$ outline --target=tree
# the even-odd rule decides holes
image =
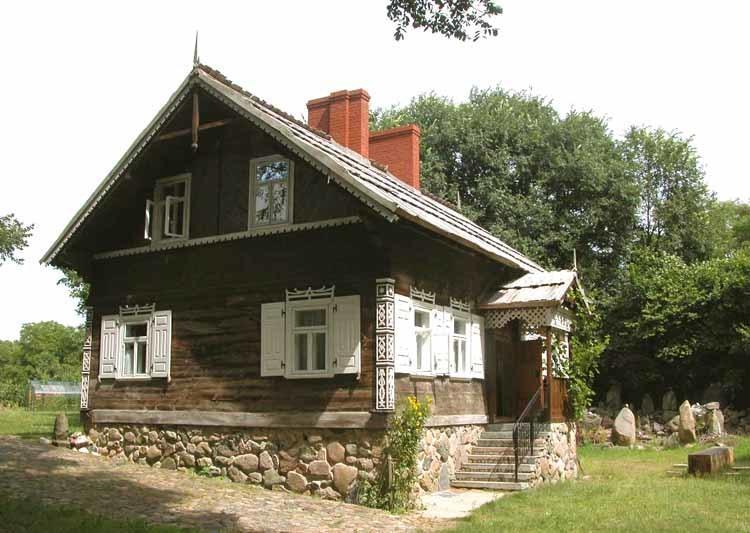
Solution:
[[[82,328],[66,327],[54,321],[23,324],[18,341],[0,341],[0,403],[19,404],[24,401],[24,393],[29,380],[53,380],[74,381],[79,380],[81,351],[84,339],[84,333]]]
[[[413,122],[421,127],[422,188],[460,206],[463,213],[505,241],[551,268],[571,268],[573,251],[577,250],[586,278],[594,284],[606,285],[616,278],[633,238],[638,191],[626,168],[618,145],[604,120],[588,112],[571,112],[562,118],[546,100],[523,92],[515,93],[495,88],[486,90],[473,89],[467,102],[457,104],[433,94],[419,96],[406,106],[374,111],[372,121],[374,128],[385,128]]]
[[[487,37],[498,35],[498,30],[490,22],[489,18],[502,13],[502,8],[492,0],[390,0],[387,8],[388,18],[396,24],[394,37],[397,41],[402,40],[408,27],[419,28],[463,41],[470,38],[474,41]]]
[[[638,185],[640,192],[640,204],[638,212],[638,244],[652,251],[674,254],[689,262],[708,258],[710,254],[709,222],[708,213],[713,199],[704,181],[704,173],[691,137],[685,138],[674,132],[667,132],[661,129],[638,128],[634,127],[628,131],[622,144],[623,152],[629,175]]]
[[[716,201],[711,204],[708,214],[708,222],[712,257],[725,257],[740,249],[750,247],[750,204],[735,200],[733,201]]]
[[[23,259],[17,256],[16,253],[26,247],[30,238],[33,225],[26,226],[16,219],[13,213],[0,217],[0,265],[7,261],[11,261],[18,264],[23,263]]]

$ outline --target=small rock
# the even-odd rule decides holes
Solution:
[[[331,479],[331,471],[330,467],[326,461],[318,460],[313,460],[308,466],[308,474],[314,479]]]
[[[705,409],[710,410],[708,411],[719,410],[720,408],[720,402],[717,402],[713,401],[715,402],[710,402],[704,405]]]
[[[237,453],[227,446],[222,444],[223,445],[218,445],[216,448],[216,454],[225,457],[233,457],[237,455]]]
[[[306,477],[294,471],[290,471],[287,475],[286,479],[287,487],[294,492],[299,493],[303,493],[306,489],[308,483]]]
[[[233,482],[244,483],[247,479],[249,477],[238,468],[234,466],[230,466],[227,470],[227,475]]]
[[[179,458],[180,464],[186,467],[190,467],[191,468],[195,466],[196,462],[195,457],[187,452],[183,452],[178,456]]]
[[[245,454],[241,455],[235,456],[233,464],[245,473],[249,474],[258,470],[259,465],[259,461],[258,457],[252,454]]]
[[[338,492],[344,495],[347,495],[351,484],[357,477],[358,472],[357,468],[340,463],[333,466],[333,483]]]
[[[178,438],[177,434],[173,431],[166,431],[165,433],[165,437],[168,441],[173,443],[177,441],[179,439]]]
[[[356,444],[350,443],[345,446],[346,454],[347,455],[352,456],[356,456],[357,454],[357,450],[358,448]]]
[[[151,463],[158,461],[162,456],[162,452],[157,446],[153,445],[149,446],[146,452],[146,456],[147,460]]]
[[[337,440],[328,444],[326,448],[327,452],[327,458],[330,464],[334,464],[344,462],[346,454],[346,450]]]
[[[317,493],[322,499],[329,500],[337,501],[341,499],[341,495],[335,491],[332,487],[327,487],[320,489]]]
[[[52,443],[52,441],[48,438],[44,437],[40,437],[39,442],[40,444],[45,445],[51,445]]]
[[[208,457],[200,457],[202,458],[198,458],[196,463],[199,468],[204,469],[213,466],[212,458]]]
[[[161,465],[162,469],[175,470],[176,470],[177,466],[176,461],[171,457],[166,457],[161,463]]]
[[[133,432],[129,431],[124,434],[124,441],[129,444],[135,444],[137,439],[135,434]]]
[[[261,472],[274,468],[274,464],[271,455],[267,451],[263,451],[258,458],[258,467]]]
[[[248,475],[248,481],[253,484],[260,484],[263,480],[263,475],[258,472],[253,472]]]
[[[284,477],[280,475],[275,469],[268,469],[263,474],[263,483],[266,488],[271,488],[275,485],[283,484],[286,481]]]

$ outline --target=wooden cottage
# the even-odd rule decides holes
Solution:
[[[451,483],[518,489],[544,477],[537,465],[542,459],[555,466],[544,475],[565,479],[575,472],[574,437],[565,424],[565,364],[572,321],[568,296],[577,286],[575,272],[549,272],[439,200],[420,190],[419,131],[416,125],[369,132],[369,94],[363,90],[341,91],[308,102],[308,124],[300,121],[252,95],[207,65],[196,64],[181,85],[80,209],[42,259],[44,263],[75,269],[90,284],[88,333],[82,361],[81,410],[87,425],[99,431],[97,439],[111,454],[168,468],[197,465],[239,480],[309,490],[336,489],[327,494],[347,496],[357,476],[372,476],[383,452],[379,444],[390,415],[407,395],[433,398],[432,411],[423,443],[420,484],[429,491]],[[513,443],[511,433],[532,418],[546,422],[535,452]]]

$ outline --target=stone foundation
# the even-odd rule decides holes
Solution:
[[[537,476],[534,482],[535,485],[546,483],[555,483],[576,478],[578,474],[576,439],[576,426],[572,423],[552,423],[539,459],[537,461]]]
[[[89,438],[94,444],[91,450],[116,460],[133,462],[157,468],[184,470],[190,469],[207,476],[224,476],[235,482],[255,484],[274,490],[286,490],[298,493],[316,494],[326,499],[352,499],[359,479],[373,479],[383,454],[383,432],[367,430],[305,430],[225,429],[185,427],[170,428],[123,425],[103,425],[89,430]]]
[[[472,446],[476,444],[481,434],[484,430],[484,426],[469,425],[465,426],[433,427],[425,429],[418,458],[419,485],[422,489],[429,492],[448,489],[455,473],[468,458]]]

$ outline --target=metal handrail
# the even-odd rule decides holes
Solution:
[[[515,482],[518,482],[519,469],[521,457],[528,455],[533,455],[536,434],[534,424],[534,419],[538,413],[532,411],[538,402],[544,385],[540,385],[514,424],[513,429],[513,436],[515,467]],[[528,418],[528,422],[524,421]]]

